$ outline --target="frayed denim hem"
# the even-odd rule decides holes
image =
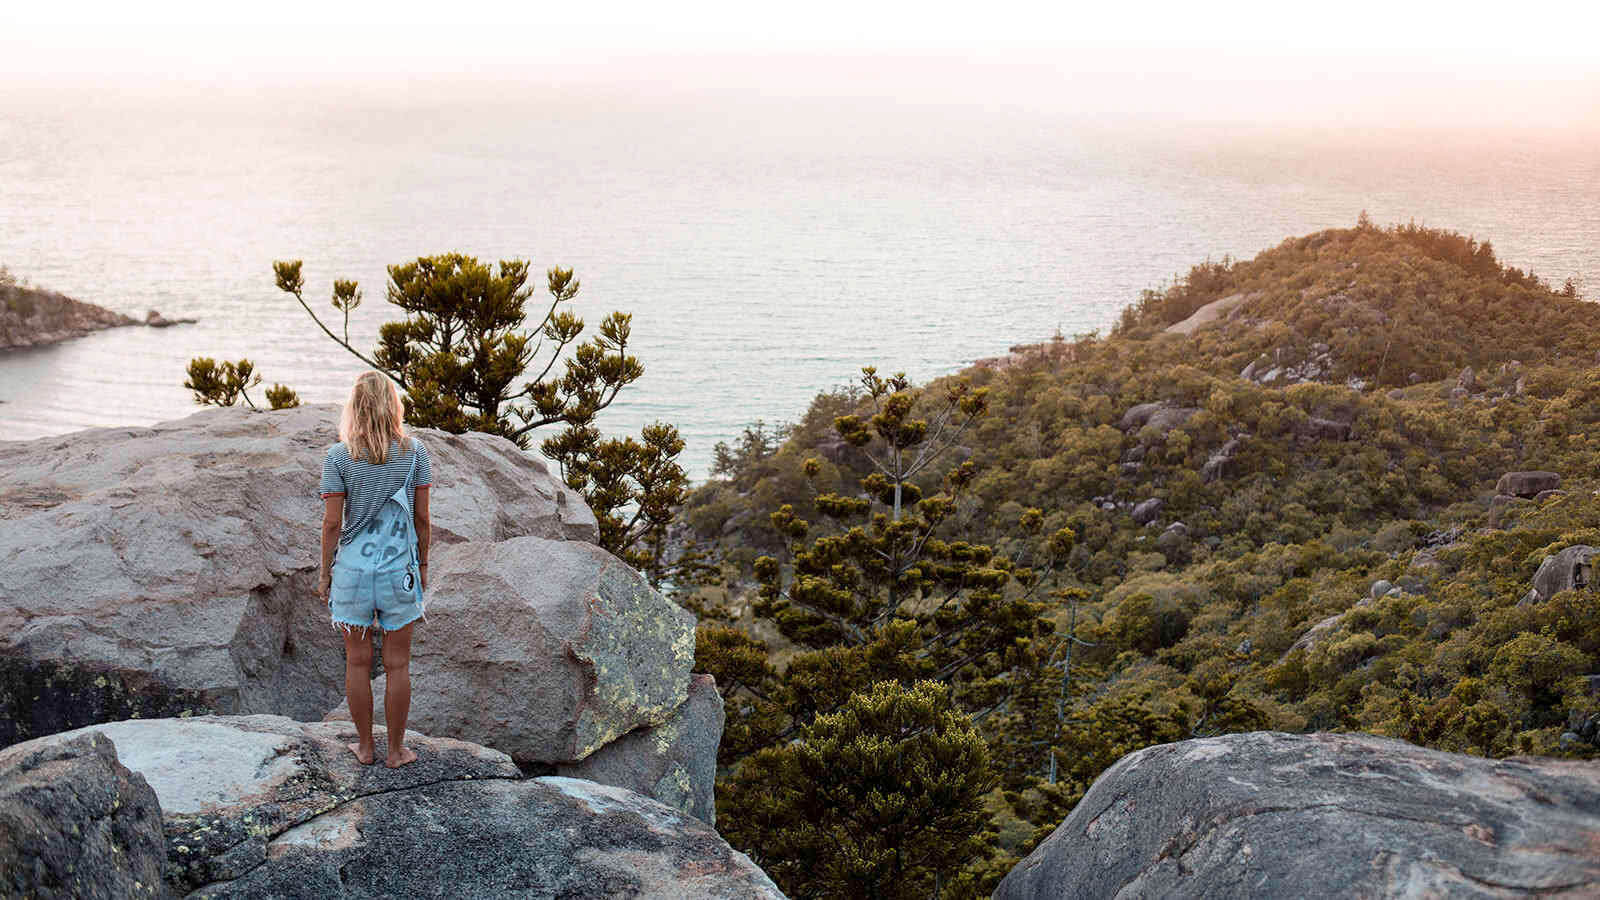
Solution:
[[[382,633],[384,630],[381,625],[374,622],[362,623],[339,620],[337,617],[331,617],[331,626],[336,629],[340,630],[346,634],[350,633],[352,629],[361,629],[374,630]]]

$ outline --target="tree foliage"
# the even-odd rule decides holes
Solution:
[[[184,387],[192,392],[195,400],[199,405],[232,406],[242,400],[252,408],[257,408],[248,395],[248,390],[260,384],[262,379],[254,370],[254,364],[248,359],[218,362],[210,357],[195,357],[189,364]],[[298,406],[300,401],[294,391],[281,384],[275,384],[265,392],[270,408],[276,410]]]
[[[539,444],[542,452],[557,463],[566,484],[583,494],[598,519],[601,545],[647,573],[655,585],[693,586],[714,579],[715,569],[695,547],[669,548],[665,534],[688,484],[677,458],[684,445],[673,425],[658,422],[645,426],[641,438],[602,438],[595,416],[644,373],[642,363],[628,352],[632,317],[619,311],[608,315],[590,339],[580,342],[586,323],[567,308],[581,287],[572,270],[554,267],[545,272],[542,317],[529,323],[527,305],[534,295],[527,261],[506,259],[493,266],[463,253],[446,253],[389,266],[385,297],[404,317],[381,325],[376,348],[366,355],[350,342],[349,316],[363,301],[356,281],[335,280],[330,304],[342,315],[338,334],[305,302],[302,260],[274,262],[276,287],[295,298],[329,339],[395,382],[405,394],[407,423],[458,433],[480,431],[504,437],[527,449],[536,428],[558,424],[565,427]]]
[[[1288,240],[1252,259],[1202,264],[1181,284],[1145,295],[1111,336],[1045,343],[924,386],[931,399],[959,382],[984,390],[985,411],[962,435],[959,486],[925,475],[902,486],[907,523],[897,526],[881,465],[891,443],[876,436],[870,453],[838,445],[886,407],[866,394],[819,394],[785,441],[740,479],[713,479],[686,498],[686,518],[703,538],[719,542],[746,581],[724,621],[702,627],[701,645],[728,697],[727,763],[734,764],[797,736],[807,715],[827,715],[876,679],[936,675],[923,607],[908,602],[864,642],[855,634],[885,608],[893,569],[883,554],[940,516],[922,547],[987,547],[963,564],[1046,572],[1033,595],[1049,633],[1010,645],[1019,666],[965,669],[947,680],[955,706],[977,717],[997,780],[984,827],[1013,862],[1057,825],[1106,766],[1148,745],[1247,730],[1356,730],[1391,735],[1439,749],[1496,756],[1531,753],[1600,758],[1600,703],[1585,678],[1600,672],[1600,592],[1591,588],[1524,600],[1541,561],[1571,545],[1600,546],[1600,376],[1594,372],[1593,305],[1500,261],[1487,243],[1436,229],[1365,224]],[[1489,508],[1500,474],[1529,468],[1560,472],[1566,494]],[[1333,364],[1306,383],[1243,379],[1246,366],[1289,368],[1325,352]],[[1206,303],[1240,294],[1234,313],[1189,335],[1163,333]],[[1021,564],[1064,528],[1072,535],[1059,564]],[[727,789],[718,823],[736,833],[752,806]],[[1125,414],[1143,403],[1171,411],[1164,425],[1124,424]],[[1004,670],[1004,702],[985,714],[983,673]],[[952,561],[938,555],[911,565],[920,581]],[[1161,501],[1151,525],[1134,518],[1135,507]]]
[[[727,786],[743,811],[726,833],[737,844],[759,848],[757,860],[794,897],[920,898],[964,894],[971,888],[963,868],[990,849],[983,799],[993,784],[986,743],[971,720],[956,709],[946,685],[926,680],[907,685],[885,680],[852,695],[842,707],[809,723],[794,742],[762,750],[745,763]]]

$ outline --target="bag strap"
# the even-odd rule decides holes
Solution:
[[[421,445],[413,435],[410,439],[413,445],[411,462],[405,482],[403,486],[409,488],[415,471],[417,460],[421,452]]]

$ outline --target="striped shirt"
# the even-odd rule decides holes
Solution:
[[[406,483],[407,472],[411,470],[413,454],[417,456],[411,482],[413,509],[415,502],[415,487],[431,485],[431,463],[425,447],[412,436],[408,436],[408,444],[416,450],[401,453],[398,441],[391,441],[384,464],[374,465],[364,460],[352,460],[344,442],[334,443],[325,455],[319,489],[320,496],[344,495],[345,499],[340,544],[347,544],[373,520],[386,500]]]

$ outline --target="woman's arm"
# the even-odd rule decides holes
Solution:
[[[343,494],[331,494],[324,497],[325,504],[321,532],[321,595],[323,600],[327,602],[331,588],[331,569],[342,528],[342,512],[345,498]]]
[[[414,488],[414,525],[417,538],[419,564],[422,587],[426,589],[428,580],[427,570],[431,538],[431,521],[429,507],[429,485],[420,485]]]

